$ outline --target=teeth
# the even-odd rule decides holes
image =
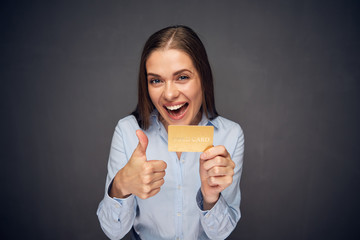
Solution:
[[[167,109],[173,111],[173,110],[177,110],[181,108],[181,107],[185,105],[185,103],[182,104],[170,106],[166,106]]]

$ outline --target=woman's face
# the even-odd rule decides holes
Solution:
[[[190,57],[182,51],[173,49],[166,50],[157,50],[151,53],[146,63],[148,87],[149,94],[152,101],[161,116],[161,120],[167,130],[168,125],[197,125],[201,119],[201,114],[200,110],[202,103],[202,97],[201,82],[197,71]]]

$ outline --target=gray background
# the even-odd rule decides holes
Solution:
[[[359,4],[353,1],[142,1],[14,1],[2,3],[0,15],[1,38],[1,203],[2,239],[106,239],[99,226],[95,212],[104,192],[107,160],[113,131],[118,120],[131,112],[136,105],[136,81],[141,48],[149,35],[159,29],[172,24],[185,24],[197,31],[206,46],[215,77],[217,107],[220,114],[241,124],[246,138],[245,160],[242,181],[242,218],[229,239],[360,239],[359,148],[360,99],[359,42]]]

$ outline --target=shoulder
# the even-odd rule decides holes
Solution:
[[[129,115],[119,120],[115,128],[115,134],[126,137],[133,136],[133,134],[136,138],[136,133],[135,135],[136,130],[140,129],[140,128],[136,119],[133,115]]]
[[[115,128],[115,131],[113,137],[113,144],[118,145],[122,145],[126,152],[130,150],[129,154],[132,153],[133,149],[135,149],[136,145],[137,145],[138,141],[136,134],[136,130],[140,129],[135,117],[133,115],[129,115],[119,120]]]
[[[136,130],[140,128],[136,119],[135,116],[131,115],[129,115],[119,120],[117,124],[117,127],[122,128],[120,129],[127,128],[136,129]]]
[[[226,134],[227,133],[232,133],[233,136],[234,132],[236,135],[243,135],[243,131],[240,125],[237,123],[224,117],[220,116],[219,116],[212,120],[213,124],[214,123],[216,131]]]
[[[242,153],[243,155],[244,147],[244,136],[243,131],[239,124],[231,120],[225,118],[221,116],[219,116],[213,120],[211,121],[213,122],[215,126],[214,133],[214,145],[221,145],[225,146],[229,153],[231,154],[232,158],[236,156],[235,152],[240,152],[240,157]]]

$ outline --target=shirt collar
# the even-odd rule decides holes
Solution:
[[[198,125],[201,126],[215,126],[213,127],[218,128],[218,121],[217,123],[216,118],[212,120],[210,120],[207,118],[205,113],[203,113],[202,116],[202,118]],[[150,116],[150,122],[155,124],[158,129],[160,129],[162,125],[158,117],[159,113],[158,113],[157,109],[154,109]]]
[[[198,125],[201,126],[215,126],[213,127],[218,128],[218,124],[216,120],[216,118],[212,120],[211,120],[207,118],[205,113],[203,113],[202,116],[202,118]]]
[[[162,124],[159,120],[158,116],[159,114],[157,110],[158,109],[154,109],[152,113],[150,115],[150,125],[151,125],[155,124],[153,125],[158,128],[160,131]]]

